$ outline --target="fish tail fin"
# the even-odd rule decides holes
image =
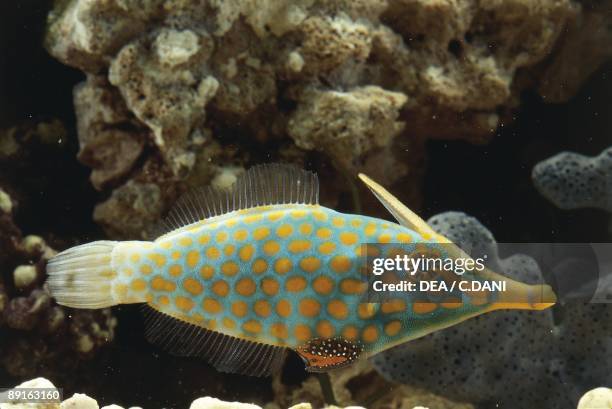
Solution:
[[[51,294],[56,300],[58,304],[70,307],[91,309],[108,307],[121,302],[113,290],[114,281],[117,275],[113,268],[113,251],[119,243],[115,241],[97,241],[70,248],[58,254],[47,263],[48,285]]]
[[[491,306],[491,310],[511,309],[532,310],[543,310],[551,307],[555,305],[557,301],[556,294],[550,285],[544,284],[527,284],[504,277],[503,279],[506,283],[506,291],[500,292],[498,298]]]

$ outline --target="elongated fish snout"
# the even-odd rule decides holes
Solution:
[[[502,292],[497,302],[492,303],[491,310],[511,309],[532,310],[543,310],[551,307],[555,305],[557,301],[557,297],[551,286],[547,284],[539,284],[531,285],[505,278],[507,286],[506,291]]]

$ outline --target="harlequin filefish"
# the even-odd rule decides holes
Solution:
[[[146,334],[149,339],[178,355],[202,357],[221,371],[258,376],[269,375],[280,367],[287,350],[293,350],[302,357],[309,371],[324,371],[343,366],[391,347],[489,311],[504,308],[542,309],[555,303],[554,293],[547,285],[527,285],[507,279],[488,270],[479,273],[481,277],[506,279],[513,302],[506,295],[471,303],[469,298],[424,303],[405,293],[379,303],[363,301],[368,287],[360,261],[365,243],[400,243],[424,250],[446,242],[452,257],[464,256],[463,252],[440,235],[382,187],[364,175],[360,177],[400,224],[366,216],[340,213],[318,204],[318,179],[313,173],[285,165],[271,164],[254,167],[241,176],[230,190],[201,189],[182,196],[163,224],[166,232],[153,241],[98,241],[73,247],[58,254],[47,265],[49,290],[59,304],[76,308],[100,308],[129,303],[142,303],[147,306]]]

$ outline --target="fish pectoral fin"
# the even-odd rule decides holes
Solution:
[[[343,367],[349,365],[359,358],[363,350],[362,345],[342,338],[315,338],[296,348],[296,351],[304,361],[306,365],[306,370],[310,372],[322,372]]]
[[[412,211],[382,186],[361,172],[358,176],[372,192],[376,197],[401,225],[416,231],[422,235],[426,239],[434,237],[447,242],[448,240],[436,233],[425,221]]]
[[[152,343],[177,356],[193,356],[201,358],[216,368],[218,371],[253,376],[268,376],[281,368],[286,354],[286,348],[278,346],[256,342],[231,336],[173,317],[158,310],[149,305],[145,305],[145,336]]]

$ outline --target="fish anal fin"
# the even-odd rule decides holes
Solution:
[[[406,206],[398,199],[389,192],[382,186],[361,172],[358,176],[366,185],[384,206],[402,226],[409,228],[418,232],[426,239],[435,239],[441,242],[448,242],[448,239],[438,234],[420,217]]]
[[[296,351],[304,361],[306,365],[306,370],[310,372],[323,372],[347,366],[356,361],[363,351],[363,347],[360,343],[356,343],[342,338],[315,338],[296,348]]]
[[[209,186],[194,189],[181,196],[169,212],[166,218],[157,228],[155,232],[158,236],[197,222],[234,211],[270,205],[283,204],[318,204],[319,194],[319,184],[317,176],[312,172],[300,169],[292,165],[280,164],[273,163],[254,166],[241,175],[229,189],[221,190]]]
[[[286,348],[278,346],[256,342],[231,336],[187,322],[164,313],[148,305],[145,305],[145,336],[152,343],[177,356],[190,356],[199,357],[215,367],[218,371],[253,376],[268,376],[281,368],[286,354]]]

